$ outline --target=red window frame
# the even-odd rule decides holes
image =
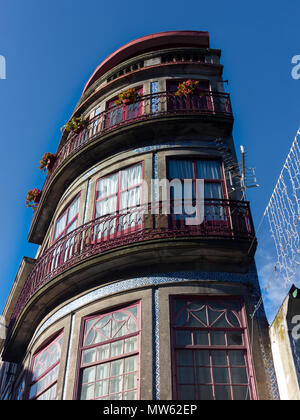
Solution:
[[[140,400],[140,374],[141,320],[141,300],[121,307],[117,307],[108,311],[103,312],[97,315],[87,316],[82,319],[80,342],[78,357],[78,368],[76,392],[75,399],[81,399],[82,385],[90,385],[94,386],[94,398],[90,399],[108,399],[106,397],[113,395],[122,394],[122,396],[127,392],[137,392],[137,400]],[[137,318],[131,312],[128,316],[135,318],[136,322],[137,330],[133,332],[116,337],[123,326],[116,332],[114,336],[106,340],[93,343],[88,345],[84,345],[84,342],[93,328],[95,328],[97,323],[108,316],[111,323],[113,319],[114,314],[122,312],[128,312],[135,307],[137,308]],[[110,393],[111,384],[106,385],[108,390],[106,394],[96,398],[95,395],[96,382],[103,381],[114,379],[116,375],[111,375],[111,364],[114,362],[123,360],[123,369],[122,373],[116,376],[122,376],[122,390]],[[137,386],[128,390],[124,390],[124,376],[129,373],[137,374]],[[95,377],[94,381],[83,383],[83,370],[90,367],[95,367]],[[137,369],[133,371],[124,372],[125,360],[133,357],[137,355]],[[97,378],[96,373],[98,366],[104,366],[105,364],[109,364],[109,375],[102,378]],[[137,337],[137,348],[128,352],[125,351],[125,341]],[[112,348],[113,344],[123,341],[122,347],[123,351],[122,353],[111,357]],[[108,346],[109,357],[105,357],[101,360],[97,360],[98,350],[102,346]],[[95,349],[95,361],[84,363],[84,352],[89,351]],[[88,331],[86,331],[88,322],[94,320]],[[124,324],[128,325],[129,318]]]
[[[183,296],[173,295],[170,299],[171,341],[172,373],[173,395],[175,399],[179,399],[179,386],[186,387],[191,386],[190,391],[194,392],[195,399],[199,399],[200,388],[211,387],[212,392],[211,399],[224,399],[218,398],[217,393],[222,387],[230,388],[230,399],[235,399],[235,391],[238,391],[237,387],[241,387],[245,391],[245,398],[256,401],[257,397],[254,375],[253,366],[251,358],[250,348],[245,310],[243,302],[241,298],[236,296],[217,296],[187,295]],[[214,327],[213,324],[219,319],[217,314],[216,320],[207,326],[202,325],[199,321],[196,326],[175,325],[175,306],[177,301],[186,301],[191,304],[196,301],[203,301],[206,306],[206,316],[208,321],[209,305],[217,304],[220,308],[224,303],[226,309],[236,313],[240,324],[238,327]],[[241,368],[246,374],[248,382],[239,383],[234,380],[232,374]],[[228,382],[218,382],[215,378],[215,370],[226,369],[228,377]],[[191,381],[186,383],[180,382],[180,368],[184,369],[188,377],[188,365],[191,370],[193,377]],[[183,332],[189,337],[190,343],[186,344],[178,343],[176,336],[178,332]],[[240,363],[234,364],[231,360],[231,356],[234,356],[233,352],[243,354],[244,358],[244,364]],[[188,354],[192,361],[189,366],[189,362],[182,364],[178,363],[179,357],[179,352]],[[196,333],[207,334],[207,344],[197,344]],[[233,345],[229,338],[231,334],[238,334],[242,339],[242,343]],[[225,364],[216,364],[212,358],[226,353],[226,360]],[[221,334],[224,338],[224,343],[213,343],[214,337],[212,334]],[[199,362],[202,358],[198,356],[201,352],[204,357],[204,352],[209,355],[209,363]],[[240,310],[230,309],[233,305],[237,305]],[[221,309],[219,318],[226,316]],[[194,315],[187,315],[192,318]],[[201,378],[205,378],[202,382]]]
[[[227,194],[225,180],[224,169],[223,164],[221,159],[217,158],[204,158],[206,157],[199,158],[180,156],[176,157],[168,157],[167,160],[167,174],[168,178],[170,181],[175,178],[170,179],[170,174],[169,165],[170,161],[191,161],[193,164],[193,178],[191,178],[193,182],[194,191],[195,197],[196,195],[196,179],[202,179],[197,177],[197,166],[196,162],[199,161],[217,161],[220,163],[221,177],[222,178],[214,179],[204,179],[204,183],[216,183],[221,184],[223,198],[225,199],[227,198]],[[183,178],[178,178],[178,177],[175,179],[180,179],[183,183]]]
[[[215,179],[204,179],[204,190],[206,184],[210,183],[221,184],[222,198],[226,200],[228,196],[226,187],[224,169],[223,163],[221,159],[212,157],[206,158],[207,157],[198,158],[181,156],[171,157],[173,156],[167,158],[167,175],[169,180],[175,179],[179,179],[183,183],[184,179],[179,177],[175,178],[170,178],[170,161],[188,161],[192,162],[193,172],[193,176],[192,180],[194,197],[196,197],[196,179],[202,179],[197,177],[197,166],[196,162],[205,161],[216,161],[220,163],[221,178]],[[222,226],[229,223],[230,221],[228,209],[226,206],[223,211],[221,219],[216,219],[208,217],[205,216],[205,222],[207,224],[212,224],[217,227],[218,226]],[[205,215],[208,208],[212,214],[214,214],[214,208],[218,206],[218,199],[216,196],[214,205],[214,198],[210,198],[211,203],[208,207],[204,200],[205,211]],[[208,216],[210,216],[210,214],[208,211]],[[179,217],[174,217],[177,219]]]
[[[40,391],[36,393],[31,397],[31,388],[36,384],[42,380],[52,371],[57,367],[59,367],[61,359],[61,346],[60,349],[60,356],[58,360],[50,366],[37,377],[33,380],[35,374],[34,369],[36,359],[42,354],[45,354],[50,347],[56,343],[63,339],[63,335],[64,331],[63,330],[54,338],[52,338],[50,342],[48,341],[39,351],[35,353],[32,359],[31,370],[31,376],[30,383],[28,389],[27,395],[27,399],[34,400],[38,399],[42,395],[46,393],[50,388],[57,384],[58,378],[58,372],[56,377],[53,381],[49,383]],[[57,396],[57,389],[55,394]],[[61,345],[62,347],[62,342]]]
[[[113,128],[117,125],[130,120],[137,118],[142,115],[143,111],[143,102],[144,101],[140,100],[135,103],[126,105],[127,104],[115,105],[115,101],[119,98],[117,96],[110,100],[106,104],[107,113],[106,120],[106,128]],[[136,92],[141,96],[143,95],[143,86],[135,88]],[[112,119],[118,121],[112,123]],[[130,114],[134,114],[133,116]]]
[[[108,198],[112,197],[117,196],[116,210],[112,214],[116,213],[116,222],[115,231],[111,236],[115,236],[130,232],[142,227],[143,222],[140,223],[128,228],[119,230],[119,220],[122,215],[120,215],[120,203],[120,194],[124,192],[129,191],[141,185],[141,202],[140,204],[142,208],[144,200],[144,161],[142,161],[129,166],[128,166],[98,179],[96,183],[96,187],[94,203],[93,219],[96,220],[96,207],[97,203]],[[121,180],[122,172],[128,169],[138,165],[142,165],[142,178],[141,182],[130,187],[126,189],[121,190]],[[112,194],[102,197],[97,200],[98,183],[102,180],[116,174],[118,174],[118,187],[116,192]],[[104,238],[111,235],[104,235]],[[100,217],[106,217],[104,216],[97,216]]]
[[[79,192],[69,203],[61,213],[59,217],[57,219],[55,223],[54,230],[53,228],[52,243],[53,243],[60,239],[61,238],[66,235],[66,232],[70,225],[77,219],[76,228],[78,225],[78,219],[80,207],[81,196],[81,192]],[[65,226],[62,232],[56,237],[55,236],[56,228],[58,223],[65,215],[66,213],[66,222],[67,222],[68,218],[68,215],[71,205],[79,198],[78,211],[75,216],[74,216],[70,222],[65,224]]]

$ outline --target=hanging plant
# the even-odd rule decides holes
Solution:
[[[55,162],[56,156],[57,155],[49,152],[48,153],[44,153],[44,154],[41,161],[40,160],[40,164],[39,168],[43,171],[45,172],[46,170],[51,171]]]
[[[81,118],[83,117],[73,117],[65,126],[65,130],[68,132],[77,132],[86,127],[87,125],[87,121],[83,119]]]
[[[202,97],[202,91],[199,87],[199,81],[189,80],[188,80],[179,84],[175,93],[176,96],[180,96],[197,95],[201,95]]]
[[[41,191],[39,189],[35,188],[31,190],[30,189],[27,193],[26,202],[26,207],[32,207],[30,208],[36,209],[37,206],[40,200],[41,195]]]
[[[120,104],[128,105],[134,103],[139,99],[141,95],[134,89],[136,88],[128,88],[128,89],[122,92],[118,95],[118,99],[115,101],[115,105],[122,105]]]

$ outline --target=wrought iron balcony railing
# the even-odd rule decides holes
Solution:
[[[216,92],[205,92],[205,96],[185,96],[179,97],[173,93],[161,92],[142,96],[134,104],[115,106],[104,111],[88,121],[87,126],[77,132],[70,134],[65,143],[56,153],[56,159],[51,171],[48,175],[43,190],[51,178],[51,174],[67,160],[90,142],[102,135],[124,126],[131,124],[138,121],[148,120],[164,116],[175,115],[201,115],[232,116],[232,112],[230,98],[229,94]]]
[[[182,203],[177,201],[155,203],[140,205],[97,218],[79,227],[57,241],[38,258],[27,279],[12,316],[12,323],[17,318],[24,306],[34,294],[50,280],[67,269],[84,260],[97,254],[101,254],[108,250],[141,242],[189,237],[236,239],[251,241],[255,238],[255,234],[248,202],[219,199],[204,199],[204,221],[198,225],[187,225],[187,216],[176,214]]]

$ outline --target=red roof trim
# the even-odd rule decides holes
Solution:
[[[91,76],[83,89],[83,93],[103,74],[111,68],[131,57],[140,54],[144,51],[152,48],[155,49],[163,45],[168,45],[169,47],[184,46],[192,46],[205,48],[209,48],[209,33],[201,31],[169,31],[158,33],[145,36],[132,41],[126,44],[111,54],[99,65]]]

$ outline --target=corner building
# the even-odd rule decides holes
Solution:
[[[243,199],[239,186],[239,173],[232,135],[233,117],[229,94],[224,92],[219,50],[209,48],[209,33],[194,31],[174,31],[145,36],[127,44],[113,53],[98,66],[86,84],[72,117],[80,117],[88,123],[72,132],[63,131],[52,170],[48,172],[39,203],[34,213],[28,240],[40,245],[35,260],[24,256],[3,313],[8,330],[6,339],[2,344],[1,399],[19,399],[192,400],[236,400],[277,399],[278,395],[265,314],[262,306],[255,310],[261,296],[254,260],[256,241],[249,203]],[[172,187],[169,202],[157,180],[190,179],[187,196],[194,204],[196,180],[204,179],[204,219],[201,224],[189,225],[187,211],[177,211],[181,204]],[[202,94],[175,96],[178,85],[187,80],[198,81]],[[131,103],[114,104],[119,94],[132,87],[137,96]]]

